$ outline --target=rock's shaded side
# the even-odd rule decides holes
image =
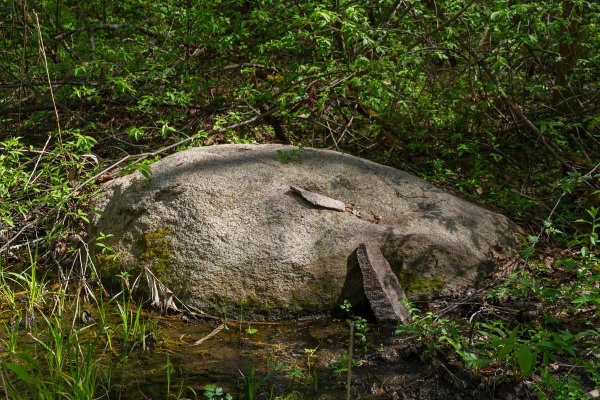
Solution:
[[[497,254],[510,254],[516,243],[513,224],[506,218],[453,196],[410,174],[358,158],[331,151],[305,148],[299,160],[282,163],[277,152],[298,151],[294,146],[270,145],[220,145],[191,149],[171,155],[152,165],[152,175],[147,179],[138,172],[114,180],[104,185],[94,204],[101,213],[91,224],[92,236],[112,234],[104,243],[121,253],[117,263],[97,257],[104,276],[128,270],[133,276],[147,268],[179,298],[208,312],[219,314],[236,314],[242,307],[245,316],[279,318],[328,312],[342,302],[342,288],[353,286],[346,281],[361,274],[351,274],[350,256],[361,243],[372,241],[378,243],[410,299],[411,283],[436,282],[442,294],[476,286],[478,280],[493,270]],[[349,206],[352,212],[343,212],[317,207],[292,191],[291,186],[327,197]],[[363,299],[348,298],[353,304]]]
[[[376,318],[378,323],[395,323],[399,322],[406,323],[410,321],[409,310],[403,301],[407,300],[406,296],[400,285],[397,277],[394,273],[381,251],[378,243],[371,242],[361,243],[357,250],[357,256],[363,279],[364,292],[369,301],[372,310]]]

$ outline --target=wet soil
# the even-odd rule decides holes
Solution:
[[[127,387],[121,387],[109,398],[154,399],[165,399],[167,384],[166,363],[168,358],[173,367],[170,387],[182,387],[183,397],[194,398],[193,393],[202,394],[207,384],[215,384],[235,398],[247,398],[244,380],[253,375],[257,399],[345,399],[347,394],[346,379],[347,354],[350,339],[348,322],[323,317],[311,320],[274,323],[230,322],[220,331],[220,321],[186,323],[175,317],[161,319],[158,325],[158,340],[147,350],[140,349],[131,354],[127,370]],[[493,387],[472,381],[471,377],[464,374],[459,364],[453,369],[451,364],[436,361],[430,357],[423,358],[423,350],[410,338],[397,337],[394,333],[394,327],[371,326],[372,331],[368,334],[366,350],[355,339],[351,380],[351,399],[449,399],[498,398]],[[198,345],[194,343],[215,331],[219,332]]]
[[[114,316],[109,328],[93,324],[84,334],[94,337],[108,328],[112,330],[114,338],[109,351],[107,342],[99,346],[97,359],[102,368],[112,368],[112,380],[102,380],[99,385],[98,398],[143,400],[172,398],[191,399],[204,399],[205,385],[214,384],[235,399],[249,398],[247,384],[253,382],[255,399],[347,399],[347,356],[350,344],[350,327],[347,321],[324,316],[310,319],[278,322],[223,321],[216,319],[196,319],[180,314],[164,316],[143,312],[141,319],[146,339],[119,344],[119,319],[115,310],[109,310],[106,314]],[[409,334],[395,335],[395,326],[381,326],[370,323],[364,344],[356,335],[353,341],[353,365],[351,371],[350,399],[507,399],[503,388],[494,386],[494,377],[474,377],[464,369],[460,362],[453,363],[448,355],[434,354]],[[25,326],[18,327],[20,351],[24,351],[23,346],[35,345],[28,333],[32,329],[37,337],[44,339],[43,324],[39,324],[41,331]],[[99,320],[98,311],[90,308],[91,317]],[[5,357],[7,350],[0,347],[0,356]]]

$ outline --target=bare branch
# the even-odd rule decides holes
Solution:
[[[170,150],[181,146],[199,138],[201,134],[205,134],[205,131],[198,134],[190,136],[182,140],[152,152],[145,153],[137,155],[129,155],[109,166],[97,174],[88,179],[71,191],[72,196],[78,194],[80,190],[96,179],[118,167],[120,165],[130,160],[135,160],[136,164],[150,157],[153,157],[164,153]],[[241,122],[224,127],[210,130],[209,133],[219,133],[245,126],[267,118],[276,112],[279,109],[275,107],[267,111],[254,117]]]
[[[125,29],[133,30],[155,39],[161,39],[166,38],[169,36],[144,27],[141,27],[129,24],[99,24],[97,25],[89,25],[85,27],[73,30],[66,31],[59,34],[54,37],[55,40],[60,40],[67,36],[78,33],[86,31],[103,30],[108,30],[115,31]]]

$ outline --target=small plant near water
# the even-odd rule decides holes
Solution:
[[[174,370],[173,364],[171,363],[170,358],[168,355],[165,367],[166,374],[167,380],[167,397],[170,395],[171,391],[171,381]]]
[[[335,372],[340,374],[344,372],[346,373],[346,387],[347,391],[346,398],[349,400],[351,395],[352,383],[352,368],[355,364],[354,355],[354,340],[357,339],[362,346],[364,353],[368,350],[367,334],[369,330],[369,327],[366,319],[360,316],[356,315],[352,309],[352,305],[348,300],[344,300],[340,308],[345,311],[349,318],[347,321],[349,325],[350,333],[349,344],[348,351],[344,350],[343,356],[334,362],[334,368]],[[345,360],[345,365],[341,365],[340,362]]]
[[[166,363],[164,368],[166,373],[167,383],[167,394],[166,398],[169,399],[169,398],[182,399],[185,389],[189,390],[196,398],[196,393],[193,389],[189,387],[185,388],[182,380],[178,387],[178,391],[176,394],[172,393],[173,385],[172,386],[173,373],[175,372],[175,368],[171,362],[170,357],[167,355]]]
[[[293,382],[299,381],[304,378],[304,371],[300,366],[296,365],[291,365],[288,369],[286,373],[287,376],[291,378]]]
[[[356,315],[352,309],[352,305],[348,300],[344,300],[340,308],[347,313],[349,319],[354,323],[354,336],[358,341],[362,347],[363,351],[367,351],[368,345],[367,335],[370,329],[368,325],[368,321],[363,317]]]
[[[246,375],[240,371],[243,380],[244,386],[244,391],[246,400],[252,400],[256,399],[259,394],[260,389],[268,383],[272,379],[280,374],[283,366],[280,364],[277,365],[274,370],[263,377],[259,379],[256,378],[256,371],[253,365],[249,364],[246,370]],[[271,399],[273,396],[274,387],[271,387]]]
[[[348,350],[344,349],[341,354],[337,357],[331,365],[331,368],[334,374],[339,375],[348,374],[349,356]],[[358,366],[356,360],[353,359],[349,362],[351,362],[352,367]]]
[[[245,330],[245,334],[246,333],[249,335],[253,335],[257,333],[258,331],[258,329],[256,328],[252,328],[251,324],[248,324],[248,326]]]
[[[99,249],[99,253],[100,258],[107,262],[114,262],[118,258],[119,254],[114,251],[112,247],[106,244],[106,240],[114,236],[114,235],[110,234],[106,234],[101,231],[97,236],[95,245]]]
[[[318,384],[319,380],[317,368],[317,364],[316,363],[318,358],[316,354],[317,348],[308,348],[304,349],[306,356],[307,374],[310,378],[312,386],[316,394],[318,388]]]
[[[223,389],[215,384],[207,384],[205,387],[204,395],[207,400],[231,400],[234,398],[229,394],[224,393]]]

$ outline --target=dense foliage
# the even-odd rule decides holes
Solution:
[[[81,5],[59,0],[38,3],[8,2],[2,7],[0,111],[3,121],[0,138],[22,137],[21,143],[40,146],[51,132],[50,148],[60,141],[81,141],[81,136],[95,138],[94,154],[107,159],[151,150],[187,138],[191,144],[231,141],[280,141],[338,148],[399,165],[500,207],[514,216],[540,219],[539,211],[551,209],[562,191],[573,195],[564,199],[559,209],[580,214],[599,199],[589,190],[598,183],[589,181],[599,160],[598,66],[600,54],[599,7],[595,2],[578,0],[517,2],[407,1],[361,1],[299,2],[262,1],[134,2],[91,1]],[[249,121],[236,129],[215,134],[213,128]]]
[[[61,269],[72,262],[75,249],[87,246],[84,231],[87,189],[121,169],[138,168],[147,173],[147,163],[164,154],[189,146],[218,143],[279,142],[338,149],[406,169],[475,201],[504,212],[529,230],[523,255],[533,260],[542,243],[563,246],[562,261],[541,272],[535,262],[515,276],[549,306],[558,299],[577,308],[583,303],[593,322],[598,320],[597,208],[600,201],[600,5],[592,0],[482,1],[468,0],[274,1],[211,0],[131,1],[12,0],[0,4],[0,263],[6,266],[29,257],[32,245],[39,251],[36,260]],[[501,329],[487,321],[480,334],[498,341],[514,339],[503,360],[513,358],[523,367],[515,373],[522,380],[535,365],[534,352],[521,349],[535,334],[507,323]],[[580,324],[581,341],[593,335],[586,324]],[[467,357],[476,357],[454,341],[452,346]],[[566,330],[567,321],[552,321],[551,325]],[[563,291],[568,282],[579,282],[570,293]],[[530,291],[510,294],[528,299]],[[496,291],[489,299],[507,299]]]

